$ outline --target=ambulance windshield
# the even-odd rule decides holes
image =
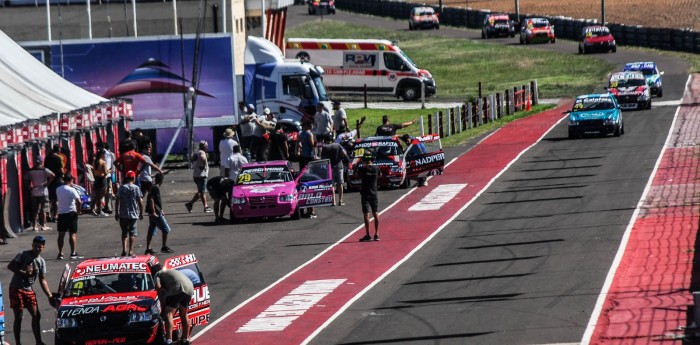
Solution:
[[[411,64],[414,68],[419,68],[402,50],[398,49],[398,50],[405,60],[406,61]]]

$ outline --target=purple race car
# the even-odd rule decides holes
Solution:
[[[310,207],[331,206],[333,202],[333,195],[332,172],[329,160],[320,160],[309,163],[297,176],[290,162],[281,160],[279,161],[255,162],[244,165],[233,188],[230,203],[230,216],[232,221],[251,218],[276,217],[290,216],[294,219],[300,219],[300,209]]]

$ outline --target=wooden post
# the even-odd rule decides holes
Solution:
[[[481,98],[482,96],[482,83],[480,80],[478,83],[478,97]]]
[[[518,89],[517,87],[513,87],[513,105],[514,113],[519,111],[518,104],[520,100],[519,99],[517,95]]]
[[[439,133],[440,137],[445,137],[444,128],[444,124],[443,113],[442,111],[438,111],[438,117],[439,129]]]
[[[477,103],[477,109],[476,113],[477,119],[475,122],[479,126],[483,124],[483,100],[482,98],[478,98]]]
[[[467,103],[466,111],[467,127],[465,128],[469,129],[473,128],[473,109],[474,105],[470,102]]]
[[[539,100],[538,89],[537,84],[537,80],[533,80],[532,82],[531,80],[531,86],[532,100],[532,104],[533,106],[538,104]]]
[[[456,118],[457,122],[455,126],[456,133],[461,133],[463,129],[463,118],[464,120],[463,112],[463,108],[465,108],[461,105],[458,105],[456,111]]]
[[[433,132],[434,134],[433,127],[433,120],[431,115],[429,113],[428,116],[428,132],[432,134]]]
[[[364,96],[364,108],[366,109],[368,108],[367,103],[367,92],[368,92],[367,88],[367,84],[364,84],[363,92]]]

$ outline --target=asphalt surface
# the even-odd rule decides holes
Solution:
[[[582,335],[612,259],[669,130],[676,107],[658,107],[649,111],[625,112],[626,134],[619,138],[566,139],[566,126],[563,122],[518,161],[471,206],[421,250],[361,298],[316,337],[313,344],[374,344],[378,343],[453,344],[534,344],[578,342]],[[168,243],[178,253],[193,252],[199,259],[212,295],[212,321],[312,258],[362,223],[358,193],[346,194],[346,206],[320,209],[318,219],[264,221],[246,224],[215,225],[212,215],[203,213],[199,203],[190,215],[183,206],[196,190],[188,170],[174,170],[168,174],[163,188],[166,216],[173,229]],[[89,258],[120,253],[119,228],[115,219],[86,216],[81,216],[78,251]],[[688,64],[673,58],[619,47],[617,54],[596,55],[620,66],[628,61],[655,60],[664,71],[664,101],[680,99],[687,77]],[[405,22],[339,12],[331,18],[394,30],[408,30]],[[66,261],[56,261],[55,231],[48,231],[46,256],[50,286],[55,287]],[[0,248],[0,259],[6,263],[20,250],[28,249],[34,233],[27,231]],[[54,314],[43,296],[39,296],[45,343],[53,343]],[[415,33],[479,39],[479,31],[442,28],[438,31]],[[558,39],[555,45],[529,46],[546,54],[549,49],[576,54],[576,44]],[[319,19],[307,15],[303,6],[290,7],[288,25]],[[406,191],[390,190],[381,192],[380,207],[386,207]],[[463,146],[446,150],[449,161],[477,144],[479,137]],[[145,250],[145,220],[139,223],[139,253]],[[517,44],[517,37],[488,40],[495,44]],[[30,341],[29,320],[25,318],[22,335],[24,342]],[[383,238],[401,229],[383,229]],[[8,307],[7,330],[13,319]],[[156,248],[160,247],[160,237],[156,237]],[[9,283],[9,273],[2,282]],[[163,260],[168,254],[157,254]]]

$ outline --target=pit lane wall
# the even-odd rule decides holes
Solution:
[[[606,23],[615,38],[618,45],[636,46],[683,52],[700,53],[700,32],[695,32],[689,29],[653,28],[615,23]],[[412,3],[382,0],[344,0],[336,3],[337,8],[348,11],[392,18],[406,21],[406,26],[412,8],[420,5]],[[458,8],[432,6],[439,14],[440,24],[475,29],[481,28],[485,14],[491,12],[487,10],[477,10]],[[529,17],[537,16],[547,18],[555,28],[556,37],[577,40],[583,27],[599,23],[594,19],[577,19],[559,16],[553,17],[530,14],[521,14],[519,19],[514,13],[509,13],[510,18],[517,21]]]

